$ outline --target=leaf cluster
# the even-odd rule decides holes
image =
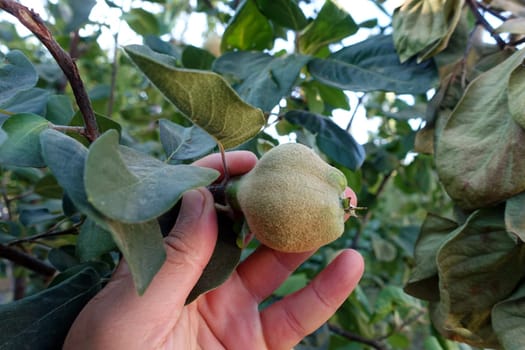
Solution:
[[[0,22],[0,126],[0,275],[0,280],[17,285],[17,293],[0,291],[0,314],[4,320],[0,342],[10,348],[23,348],[36,343],[42,348],[59,348],[68,328],[85,303],[102,288],[122,257],[128,262],[138,294],[143,293],[165,259],[163,239],[175,222],[181,196],[188,190],[204,186],[217,189],[219,172],[190,164],[210,153],[243,148],[261,156],[269,147],[292,140],[308,145],[344,173],[366,211],[347,222],[342,238],[320,250],[291,276],[261,307],[307,284],[342,248],[353,247],[365,256],[367,270],[360,285],[328,323],[298,345],[297,349],[468,349],[447,338],[477,346],[519,349],[523,346],[523,205],[523,97],[522,7],[518,1],[408,0],[392,13],[382,1],[363,1],[392,19],[385,27],[375,18],[358,23],[358,9],[335,1],[264,0],[224,1],[144,1],[147,6],[128,9],[108,0],[103,3],[121,14],[120,23],[134,31],[142,43],[109,51],[99,46],[111,25],[90,20],[96,1],[46,2],[45,12],[53,38],[74,58],[95,115],[96,130],[87,130],[85,111],[51,53],[33,39],[20,36],[12,23]],[[257,247],[257,241],[242,246],[245,230],[239,221],[219,215],[219,239],[209,264],[186,302],[221,284],[239,263]],[[189,42],[176,24],[186,21],[189,28],[194,12],[206,15],[205,43]],[[86,137],[88,131],[97,131],[96,141]],[[491,28],[488,15],[502,24]],[[288,40],[290,47],[281,48],[282,40]]]

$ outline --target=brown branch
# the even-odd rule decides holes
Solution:
[[[32,256],[17,249],[0,244],[0,257],[11,261],[14,263],[29,269],[35,272],[45,276],[50,277],[54,275],[56,271],[54,267]]]
[[[470,7],[471,11],[476,18],[477,22],[486,29],[501,49],[505,48],[507,45],[505,41],[497,34],[495,30],[479,11],[479,5],[476,0],[466,0],[467,5]]]
[[[348,340],[361,343],[369,346],[377,350],[387,350],[386,346],[380,342],[373,339],[366,338],[357,334],[352,333],[337,326],[333,324],[328,323],[329,330],[334,333],[347,339]]]
[[[93,109],[75,63],[71,57],[56,41],[38,14],[13,0],[0,0],[0,7],[15,17],[40,40],[49,51],[56,61],[64,73],[70,83],[78,106],[82,114],[86,131],[86,136],[90,141],[94,141],[98,137],[99,133]]]

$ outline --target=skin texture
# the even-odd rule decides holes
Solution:
[[[62,349],[89,350],[178,349],[192,350],[197,349],[254,349],[289,350],[303,338],[324,323],[344,301],[355,287],[362,275],[364,267],[362,257],[354,250],[344,250],[306,287],[260,311],[257,306],[276,289],[295,269],[314,252],[296,254],[282,253],[262,246],[240,264],[228,280],[222,285],[185,306],[185,299],[198,279],[211,255],[217,236],[217,224],[212,195],[207,190],[199,189],[185,193],[177,223],[165,241],[167,260],[142,297],[137,296],[127,264],[122,262],[106,287],[87,304],[74,323]],[[255,165],[256,159],[250,152],[239,151],[227,153],[227,162],[231,175],[239,175],[247,172]],[[209,167],[222,171],[221,161],[219,155],[213,155],[197,161],[197,165]]]

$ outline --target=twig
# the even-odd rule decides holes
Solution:
[[[485,28],[497,43],[501,49],[505,48],[507,45],[505,41],[497,34],[495,30],[479,11],[479,5],[476,0],[466,0],[467,5],[470,7],[471,11],[476,18],[477,22]]]
[[[367,211],[367,212],[362,220],[360,227],[353,238],[350,247],[354,249],[358,248],[358,243],[365,226],[370,219],[372,215],[372,211]],[[385,175],[380,183],[375,195],[376,201],[378,196],[383,192],[394,171],[391,171]]]
[[[75,126],[71,126],[57,125],[50,123],[50,127],[55,130],[65,132],[73,132],[87,137],[86,133],[86,129],[83,127]]]
[[[353,341],[361,343],[369,346],[377,350],[387,350],[386,346],[377,340],[366,338],[362,336],[352,333],[337,326],[333,324],[328,323],[328,327],[330,331],[347,339]]]
[[[0,244],[0,258],[4,258],[13,262],[19,265],[29,269],[35,272],[45,276],[50,277],[54,275],[56,271],[54,267],[28,254],[14,248],[10,247]]]
[[[58,231],[52,230],[26,237],[14,240],[7,243],[7,246],[11,246],[19,244],[28,242],[32,242],[38,239],[47,238],[66,235],[75,235],[79,233],[78,228],[79,225],[76,225],[64,230]]]
[[[99,133],[93,109],[75,63],[71,57],[56,41],[38,14],[13,0],[0,0],[0,8],[14,16],[41,41],[55,59],[70,83],[78,106],[82,114],[86,131],[86,136],[90,141],[94,141],[98,137]]]
[[[416,314],[409,318],[408,318],[403,322],[399,325],[395,327],[390,331],[386,334],[378,339],[379,340],[385,340],[391,336],[399,332],[404,328],[412,323],[413,323],[419,320],[422,316],[426,314],[426,310],[421,310],[416,313]]]
[[[521,38],[517,40],[515,40],[509,43],[510,46],[514,46],[514,47],[522,44],[525,43],[525,37],[524,37],[522,38]]]
[[[505,16],[501,14],[501,12],[484,4],[485,3],[477,3],[477,6],[485,11],[490,13],[490,14],[503,21],[510,19]]]
[[[367,93],[363,93],[362,95],[358,97],[358,100],[351,117],[346,127],[346,131],[350,131],[350,129],[352,125],[358,109],[361,105],[366,94]]]

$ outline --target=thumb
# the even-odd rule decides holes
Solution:
[[[67,341],[71,344],[89,344],[96,341],[116,344],[115,334],[122,334],[118,338],[122,346],[117,348],[137,348],[137,339],[143,340],[158,332],[159,325],[171,324],[178,317],[191,290],[196,283],[212,254],[217,237],[217,222],[213,197],[209,191],[204,189],[189,191],[184,195],[178,219],[170,234],[165,238],[166,261],[141,297],[137,295],[126,262],[122,262],[111,280],[101,292],[89,302],[77,319]],[[98,333],[99,338],[93,338]],[[131,343],[124,346],[126,342]]]
[[[184,288],[190,291],[197,281],[209,260],[213,251],[217,238],[217,220],[214,202],[212,195],[207,189],[201,189],[188,191],[183,197],[179,214],[176,223],[167,237],[165,237],[165,244],[167,257],[165,263],[159,272],[159,278],[167,278],[173,281],[177,281],[178,288]]]

